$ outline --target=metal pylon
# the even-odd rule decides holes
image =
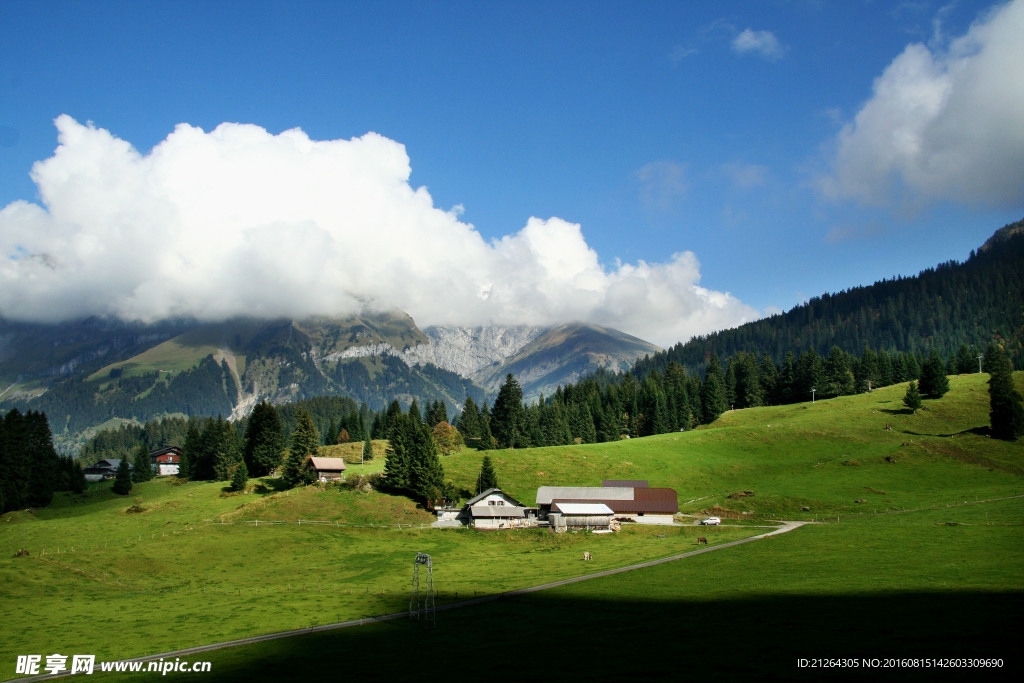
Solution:
[[[412,585],[409,607],[409,618],[421,620],[432,627],[436,624],[436,614],[435,597],[432,579],[432,559],[429,554],[418,553],[414,559]],[[420,579],[420,566],[426,566],[426,574],[425,585],[421,590]]]

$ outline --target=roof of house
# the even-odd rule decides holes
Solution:
[[[537,495],[537,505],[549,505],[569,503],[601,503],[607,505],[616,513],[638,513],[675,514],[679,511],[676,491],[669,488],[631,487],[539,487]]]
[[[524,508],[510,505],[506,506],[490,505],[479,505],[470,507],[470,512],[474,518],[523,518],[525,514]]]
[[[615,513],[609,506],[602,503],[573,503],[559,502],[552,504],[552,511],[556,512],[560,512],[567,515],[610,515]]]
[[[634,489],[630,487],[571,487],[543,486],[538,489],[537,496],[537,505],[549,505],[555,500],[571,500],[583,502],[590,500],[602,501],[611,500],[634,500]]]
[[[318,471],[342,471],[346,470],[346,466],[344,460],[340,458],[310,456],[310,460],[314,468]]]
[[[500,494],[505,499],[516,506],[521,507],[525,507],[525,505],[503,491],[499,488],[490,488],[467,501],[464,507],[473,507],[475,503],[476,503],[495,493]]]
[[[183,450],[176,446],[170,446],[168,447],[162,448],[150,451],[149,456],[153,458],[168,454],[174,454],[180,456],[183,454]]]
[[[602,487],[619,487],[642,488],[646,488],[650,485],[647,480],[602,480]]]

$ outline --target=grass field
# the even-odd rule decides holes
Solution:
[[[407,605],[413,555],[431,553],[439,604],[689,551],[703,534],[712,545],[764,531],[754,525],[776,517],[824,520],[779,536],[675,562],[523,596],[439,613],[437,629],[425,631],[416,623],[390,622],[206,653],[218,680],[271,680],[288,674],[310,680],[336,679],[340,674],[404,680],[488,669],[506,675],[544,674],[575,678],[584,670],[604,680],[703,673],[733,673],[816,680],[844,672],[797,669],[797,657],[1001,657],[1013,667],[1024,588],[1024,497],[1024,444],[987,439],[987,375],[951,377],[952,392],[915,416],[901,411],[902,387],[812,404],[731,412],[709,428],[610,444],[492,453],[502,486],[521,501],[533,503],[536,485],[600,483],[603,478],[643,478],[677,490],[684,512],[714,511],[744,522],[736,527],[631,528],[615,535],[420,529],[431,517],[404,498],[327,487],[277,493],[269,485],[247,495],[224,495],[220,484],[153,481],[135,488],[141,513],[125,512],[136,500],[112,495],[102,483],[80,498],[61,497],[50,509],[6,514],[0,521],[0,597],[6,613],[0,664],[13,676],[15,654],[94,653],[101,659],[133,656],[402,610]],[[447,476],[467,488],[477,476],[481,454],[465,452],[444,459]],[[457,671],[435,668],[441,651],[457,656]],[[936,672],[899,670],[892,677],[933,680]],[[580,562],[583,549],[594,553],[594,562]],[[11,557],[18,548],[30,549],[30,557]]]

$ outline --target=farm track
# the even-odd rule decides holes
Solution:
[[[731,547],[791,531],[810,522],[802,521],[783,521],[781,526],[771,531],[746,538],[706,547],[662,558],[529,587],[460,601],[437,606],[435,611],[445,611],[518,596],[579,582],[659,565]],[[383,622],[408,617],[408,612],[402,612],[256,636],[117,661],[132,662],[144,662],[188,656],[210,651],[307,634]],[[71,676],[71,673],[58,673],[12,679],[3,683],[41,681]]]

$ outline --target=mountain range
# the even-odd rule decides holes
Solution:
[[[468,395],[480,404],[495,394],[506,374],[514,372],[530,399],[599,369],[627,371],[638,358],[659,351],[659,347],[616,330],[583,323],[569,323],[551,327],[534,326],[420,327],[407,314],[395,312],[367,312],[353,317],[271,320],[237,319],[221,322],[172,321],[146,325],[94,318],[52,325],[0,321],[0,407],[42,410],[48,415],[56,437],[77,442],[84,431],[119,420],[143,421],[170,414],[245,416],[260,399],[280,403],[323,395],[344,395],[381,410],[390,400],[446,403],[451,414],[458,411]]]
[[[507,374],[516,375],[529,401],[601,369],[614,373],[632,371],[639,379],[674,362],[699,375],[712,355],[726,360],[740,351],[768,356],[778,365],[786,354],[813,349],[824,356],[832,346],[856,355],[865,348],[926,354],[933,347],[949,358],[961,345],[982,348],[993,338],[1002,339],[1006,352],[1020,368],[1024,358],[1024,223],[1006,225],[964,262],[949,261],[910,277],[899,277],[812,299],[788,311],[735,328],[697,337],[666,350],[616,330],[579,322],[550,326],[419,326],[404,312],[368,312],[350,317],[270,320],[236,319],[221,322],[167,321],[149,325],[94,318],[51,325],[0,320],[0,408],[45,411],[61,449],[69,450],[87,430],[125,420],[143,421],[170,414],[244,416],[260,399],[280,403],[326,395],[347,396],[378,411],[394,399],[404,404],[442,401],[453,415],[470,395],[478,404],[493,398]]]

